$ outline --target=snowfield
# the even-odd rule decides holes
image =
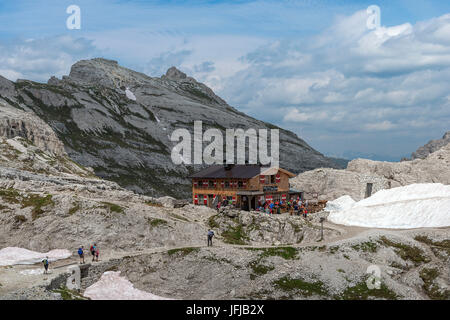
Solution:
[[[0,266],[21,265],[34,264],[42,261],[46,257],[48,256],[50,262],[62,259],[68,258],[72,255],[70,251],[65,249],[58,249],[52,250],[46,253],[41,253],[29,250],[23,248],[13,247],[8,247],[0,250]]]
[[[351,197],[345,196],[330,202],[327,205],[326,210],[330,211],[328,218],[333,223],[351,226],[357,226],[375,228],[402,229],[407,229],[429,227],[445,227],[450,226],[450,186],[441,184],[414,184],[406,186],[392,189],[379,191],[369,198],[353,203]]]
[[[167,298],[162,297],[134,288],[133,284],[125,278],[120,276],[120,272],[108,271],[101,276],[100,280],[89,287],[84,291],[84,296],[94,300],[172,300]]]

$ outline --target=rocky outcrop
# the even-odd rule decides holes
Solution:
[[[171,149],[177,143],[169,141],[173,130],[184,128],[193,134],[193,122],[198,120],[203,122],[203,130],[214,128],[225,132],[225,128],[240,128],[271,129],[276,127],[243,114],[230,106],[205,85],[186,75],[175,68],[170,68],[162,78],[154,78],[122,67],[115,61],[100,58],[80,61],[73,65],[69,75],[59,79],[53,77],[45,84],[23,80],[13,83],[6,80],[0,82],[0,98],[17,108],[32,111],[50,125],[64,145],[67,152],[73,160],[87,167],[92,167],[98,176],[114,181],[131,190],[149,195],[159,196],[166,195],[178,198],[190,198],[190,182],[187,176],[198,169],[191,165],[174,165],[171,159]],[[280,129],[280,166],[296,173],[320,167],[340,168],[341,165],[319,153],[292,132]]]
[[[0,100],[0,135],[7,138],[22,137],[32,142],[32,143],[43,151],[46,151],[53,155],[60,156],[66,155],[63,143],[61,142],[48,124],[31,112],[26,112],[12,107],[6,103]]]
[[[412,154],[411,156],[412,160],[419,159],[423,159],[427,157],[430,154],[449,144],[450,142],[450,131],[449,131],[444,134],[443,139],[433,140],[429,142],[425,145],[417,149],[417,151],[413,153]]]
[[[354,200],[358,201],[365,198],[370,189],[372,194],[380,190],[402,186],[417,183],[437,183],[450,184],[450,144],[424,158],[412,161],[398,162],[384,162],[361,159],[354,160],[349,163],[346,170],[324,169],[318,169],[300,174],[296,177],[290,180],[291,186],[299,190],[304,191],[307,199],[311,199],[316,193],[320,200],[333,200],[345,195],[351,196]]]
[[[355,200],[365,199],[368,182],[372,184],[372,193],[376,192],[383,189],[389,188],[389,180],[383,177],[374,174],[354,172],[343,170],[320,168],[300,174],[296,177],[290,180],[291,186],[295,189],[303,191],[305,199],[311,200],[317,198],[319,200],[333,200],[348,194]]]
[[[358,159],[350,162],[347,168],[347,171],[377,175],[387,179],[392,182],[392,187],[401,186],[417,183],[435,183],[450,184],[450,145],[447,145],[437,151],[429,155],[424,159],[419,159],[412,161],[396,163],[372,161],[370,160]]]

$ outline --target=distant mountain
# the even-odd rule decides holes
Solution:
[[[342,155],[343,158],[351,160],[358,159],[367,159],[377,161],[400,162],[398,161],[400,161],[402,157],[398,157],[389,155],[385,155],[373,153],[367,153],[355,151],[345,151]]]
[[[450,143],[450,130],[443,135],[442,139],[434,140],[429,141],[427,144],[417,149],[416,152],[412,153],[411,158],[412,160],[417,159],[422,159],[426,158],[429,154],[433,153],[438,150]]]
[[[75,162],[94,169],[96,175],[116,182],[126,188],[152,196],[169,195],[179,198],[190,196],[190,182],[186,177],[196,169],[192,166],[172,164],[170,153],[174,144],[170,140],[170,135],[175,129],[182,128],[188,129],[192,133],[194,120],[203,120],[203,129],[216,128],[223,132],[227,128],[239,128],[272,129],[277,127],[250,117],[230,106],[213,92],[210,88],[172,67],[160,78],[153,78],[120,66],[114,61],[99,58],[90,60],[82,60],[72,66],[69,76],[64,76],[61,80],[53,77],[46,84],[25,80],[19,80],[14,83],[0,76],[0,98],[10,106],[27,111],[33,111],[51,127],[63,143],[67,153]],[[314,149],[292,132],[280,128],[280,166],[297,173],[320,167],[344,168],[341,162],[326,157]]]

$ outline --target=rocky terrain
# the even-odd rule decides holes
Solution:
[[[90,123],[85,131],[69,131],[91,120],[88,116],[75,125],[75,120],[62,120],[66,110],[72,119],[77,109],[68,96],[53,112],[54,120],[47,118],[45,122],[27,109],[17,93],[31,90],[48,102],[56,100],[45,95],[54,90],[61,92],[57,87],[31,88],[41,84],[0,81],[0,90],[10,96],[0,106],[0,248],[18,247],[40,252],[66,248],[74,254],[71,258],[51,263],[50,274],[43,276],[41,265],[17,265],[0,267],[0,299],[83,299],[84,290],[99,280],[105,271],[118,271],[138,289],[164,297],[180,299],[449,299],[450,251],[449,228],[425,228],[413,230],[385,230],[343,226],[324,221],[322,239],[320,218],[327,218],[328,212],[313,213],[307,218],[286,215],[273,215],[225,209],[219,211],[178,201],[169,196],[157,198],[136,193],[113,182],[96,176],[95,162],[85,162],[85,166],[73,160],[76,145],[87,159],[98,159],[84,151],[85,145],[77,145],[82,137],[91,137],[86,141],[103,143],[115,135],[106,133],[102,127],[90,132],[88,127],[99,123],[101,117]],[[356,180],[363,184],[377,177],[380,186],[385,183],[400,184],[420,179],[448,181],[449,145],[429,155],[426,159],[396,164],[359,160],[352,161],[347,170],[320,169],[303,174],[324,190],[340,187],[339,181],[347,181],[345,192],[351,192]],[[75,86],[77,76],[107,86],[124,84],[119,82],[131,74],[110,62],[102,62],[112,78],[95,76],[89,62],[74,70],[73,79],[50,80],[62,86]],[[78,264],[77,249],[81,244],[86,247],[95,242],[100,249],[100,261],[82,264],[81,291],[72,291],[66,287],[71,271],[67,268]],[[379,288],[369,290],[370,268],[380,268]],[[176,81],[166,78],[180,77],[182,83],[195,81],[172,69],[158,83]],[[215,231],[214,247],[206,247],[206,234],[209,228]],[[128,150],[126,145],[113,145],[113,141],[103,155],[113,156],[112,150]],[[228,108],[221,100],[199,84],[219,108]],[[36,112],[49,105],[35,102],[30,96]],[[320,175],[328,172],[340,177],[335,180]],[[137,98],[144,93],[134,89]],[[108,89],[120,96],[118,89]]]
[[[292,186],[297,189],[305,191],[305,195],[310,198],[317,193],[320,199],[327,200],[333,200],[345,195],[350,195],[354,200],[358,201],[365,198],[366,192],[366,187],[368,183],[372,183],[372,194],[379,190],[398,187],[416,183],[435,183],[450,184],[450,143],[440,149],[430,154],[425,159],[417,159],[412,161],[394,162],[385,162],[362,159],[357,159],[350,162],[345,170],[327,169],[317,169],[300,174],[296,177],[290,180]]]
[[[140,73],[121,67],[114,61],[103,59],[82,60],[72,66],[70,74],[60,79],[53,77],[46,84],[23,80],[14,83],[0,76],[0,101],[15,108],[34,112],[52,128],[63,143],[66,151],[71,159],[84,166],[93,168],[96,175],[116,182],[123,187],[144,194],[154,196],[168,195],[180,198],[189,198],[190,183],[186,177],[196,169],[192,166],[178,165],[173,164],[170,157],[171,149],[176,144],[170,141],[170,135],[175,129],[184,128],[193,133],[193,121],[198,120],[203,121],[203,130],[214,128],[223,131],[227,128],[239,128],[272,129],[277,127],[248,116],[231,107],[208,87],[174,68],[169,69],[165,75],[160,78],[152,78]],[[325,157],[313,149],[304,141],[291,132],[280,129],[280,160],[281,166],[296,173],[320,167],[341,168],[343,163]]]
[[[443,135],[442,139],[434,140],[431,141],[419,148],[413,153],[412,152],[411,159],[413,160],[418,159],[422,159],[426,158],[429,154],[433,153],[438,150],[447,145],[450,144],[450,130]]]

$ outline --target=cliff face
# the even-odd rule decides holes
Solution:
[[[192,166],[172,164],[170,154],[174,144],[170,140],[170,136],[174,129],[184,128],[193,133],[193,122],[198,120],[203,122],[203,129],[216,128],[225,133],[226,128],[242,128],[269,129],[277,127],[248,116],[231,107],[208,87],[174,68],[169,69],[167,73],[160,78],[152,78],[140,73],[121,67],[114,61],[102,59],[79,61],[72,66],[70,74],[61,80],[53,77],[45,84],[22,80],[13,83],[3,78],[0,79],[0,96],[4,101],[17,108],[34,112],[49,125],[64,144],[66,151],[73,160],[85,166],[92,167],[99,176],[116,182],[129,189],[150,195],[171,195],[179,198],[189,197],[190,183],[186,177],[196,169]],[[280,166],[297,173],[320,167],[341,167],[333,160],[325,157],[291,132],[280,129]]]
[[[21,137],[26,139],[42,150],[56,156],[62,156],[66,155],[63,143],[58,138],[51,128],[42,120],[33,113],[20,110],[12,107],[6,103],[0,100],[0,136],[8,138]]]
[[[418,148],[416,152],[412,153],[411,157],[413,160],[416,159],[423,159],[427,157],[430,154],[436,151],[449,144],[450,144],[450,131],[449,131],[444,134],[443,139],[433,140],[429,142],[425,145],[419,148]]]

